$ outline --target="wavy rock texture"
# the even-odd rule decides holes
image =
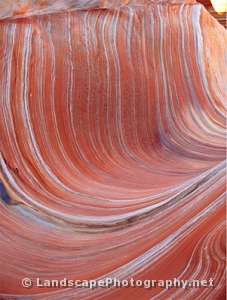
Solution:
[[[227,70],[226,52],[227,38],[226,31],[207,12],[201,5],[191,1],[137,1],[0,1],[0,139],[0,198],[0,299],[79,299],[134,300],[141,299],[200,299],[224,299],[225,271],[225,110]],[[24,277],[47,279],[94,279],[106,277],[144,279],[214,279],[215,288],[163,289],[120,288],[74,289],[23,288],[20,281]]]

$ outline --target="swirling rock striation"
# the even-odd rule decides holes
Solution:
[[[227,35],[225,29],[199,4],[193,1],[148,1],[144,0],[124,1],[0,1],[0,199],[0,299],[48,299],[59,300],[116,299],[121,300],[163,299],[224,300],[225,270],[225,114],[227,67]],[[30,289],[22,288],[21,281],[23,277],[47,279],[97,279],[106,277],[144,279],[214,279],[215,288],[173,288],[168,290],[159,288],[147,289],[137,288],[79,289],[71,288],[51,289],[34,287]]]

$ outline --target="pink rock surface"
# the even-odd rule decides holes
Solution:
[[[122,1],[0,1],[0,186],[0,299],[49,299],[53,300],[78,299],[132,300],[155,299],[222,300],[225,296],[225,112],[227,69],[227,35],[225,29],[199,4],[193,1],[150,1],[146,0]],[[20,282],[25,277],[34,279],[97,279],[109,277],[120,279],[155,279],[214,280],[214,288],[150,288],[97,288],[92,290],[83,288],[41,288],[34,285],[31,289],[24,288]]]

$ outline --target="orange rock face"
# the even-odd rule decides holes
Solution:
[[[192,1],[82,1],[0,1],[0,290],[0,299],[104,300],[182,300],[222,300],[225,296],[225,112],[227,69],[227,35],[225,29],[213,19],[201,5]],[[182,280],[189,283],[193,280],[209,281],[209,286],[203,287],[183,286],[166,288],[156,283],[156,287],[97,287],[93,289],[69,286],[49,287],[40,284],[54,279],[65,280],[105,280],[109,278],[117,280]],[[23,277],[31,279],[33,284],[31,288],[24,287]]]

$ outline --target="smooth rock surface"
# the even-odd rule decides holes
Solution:
[[[224,300],[225,269],[225,112],[227,69],[227,35],[225,29],[199,4],[193,1],[133,1],[0,1],[0,179],[1,183],[0,220],[0,299],[24,299],[83,300],[87,299],[124,300],[163,299]],[[22,288],[21,281],[23,277],[47,279],[94,279],[107,277],[145,279],[214,279],[215,288],[175,288],[169,289],[117,288],[78,289],[70,288],[52,289],[35,287],[28,289]]]

